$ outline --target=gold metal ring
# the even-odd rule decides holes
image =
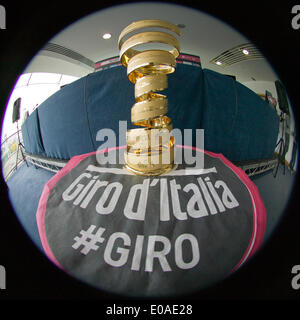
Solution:
[[[176,67],[176,60],[174,56],[167,51],[157,50],[150,50],[152,51],[147,51],[139,53],[130,59],[128,63],[127,72],[128,77],[131,82],[135,83],[137,78],[143,77],[150,74],[169,74],[174,72]]]
[[[167,52],[171,54],[176,58],[178,57],[180,50],[179,44],[176,38],[169,34],[164,32],[145,32],[134,35],[124,42],[121,47],[120,54],[120,59],[123,66],[127,67],[128,61],[137,54],[142,51],[134,50],[133,48],[143,44],[155,43],[166,44],[175,48]]]
[[[150,19],[148,20],[142,20],[134,22],[129,25],[123,29],[119,37],[118,41],[119,49],[120,49],[123,43],[123,38],[127,35],[135,31],[143,28],[156,27],[167,29],[175,33],[180,36],[181,34],[179,27],[169,22],[161,20]]]

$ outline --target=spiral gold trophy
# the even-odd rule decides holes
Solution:
[[[123,66],[127,67],[127,72],[128,78],[135,86],[135,95],[136,103],[132,106],[131,113],[131,120],[133,124],[143,128],[129,129],[126,134],[127,146],[124,156],[125,164],[125,168],[131,172],[140,175],[158,175],[166,173],[174,168],[174,154],[175,138],[171,135],[172,127],[172,120],[165,115],[168,111],[168,100],[166,96],[161,94],[156,93],[156,91],[162,91],[168,87],[168,83],[167,74],[174,73],[176,66],[176,59],[179,55],[180,49],[178,41],[172,34],[161,31],[145,31],[141,32],[141,29],[150,28],[155,28],[166,29],[180,36],[180,30],[176,25],[162,20],[141,20],[130,24],[120,33],[119,40],[120,60]],[[153,45],[163,46],[165,50],[159,49],[145,49],[149,44]],[[165,47],[171,47],[169,52]]]

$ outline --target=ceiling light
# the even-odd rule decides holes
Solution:
[[[105,39],[110,39],[111,38],[111,34],[110,33],[107,33],[103,34],[102,38]]]
[[[244,43],[242,44],[234,47],[225,51],[209,61],[211,62],[209,63],[218,64],[217,61],[221,62],[221,67],[226,67],[240,62],[245,61],[260,59],[264,59],[264,57],[258,49],[251,43]]]
[[[221,65],[223,63],[219,61],[216,61],[217,66],[218,65]]]

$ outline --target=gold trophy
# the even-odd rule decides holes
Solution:
[[[156,93],[156,91],[162,91],[168,87],[167,74],[174,73],[176,66],[176,59],[179,55],[180,49],[177,39],[170,33],[159,31],[146,31],[140,32],[140,29],[151,28],[159,28],[166,29],[180,36],[180,30],[176,25],[162,20],[141,20],[130,24],[120,33],[119,40],[120,60],[123,66],[127,68],[128,79],[135,85],[135,97],[136,101],[131,110],[131,120],[133,124],[143,128],[128,130],[126,134],[127,148],[124,155],[125,161],[125,168],[131,172],[140,175],[158,175],[166,173],[174,168],[174,152],[175,138],[171,135],[172,127],[172,120],[166,116],[168,109],[168,100],[165,95]],[[168,46],[173,49],[147,49],[148,45],[156,43],[159,46]]]

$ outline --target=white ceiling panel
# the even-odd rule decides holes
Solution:
[[[48,41],[74,51],[92,61],[96,62],[119,54],[117,41],[120,33],[124,27],[134,21],[145,19],[162,19],[177,24],[183,24],[182,34],[179,40],[181,47],[181,52],[188,53],[200,56],[203,68],[208,68],[221,73],[235,75],[238,81],[242,82],[254,79],[264,81],[274,81],[277,77],[273,69],[265,59],[250,61],[243,61],[225,68],[212,64],[210,60],[227,50],[241,44],[249,42],[248,39],[227,24],[214,17],[197,10],[183,6],[163,3],[147,2],[143,3],[136,3],[114,6],[94,13],[77,21]],[[93,71],[88,67],[57,54],[46,54],[43,49],[33,60],[26,70],[28,72],[38,71],[49,72],[53,71],[76,76],[83,76]],[[105,40],[101,37],[105,32],[112,35],[110,39]],[[71,66],[72,62],[74,66],[73,71]],[[53,67],[56,60],[57,66]]]

